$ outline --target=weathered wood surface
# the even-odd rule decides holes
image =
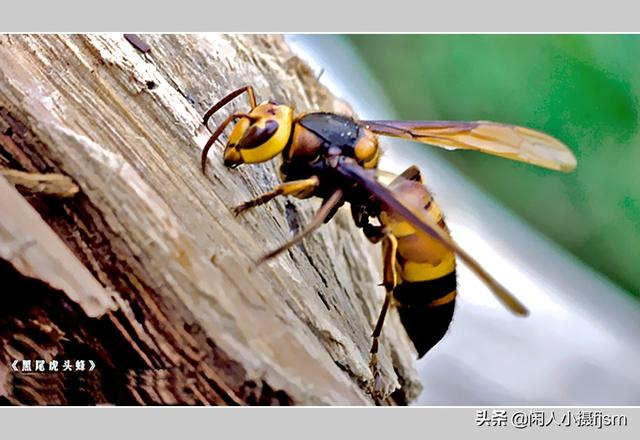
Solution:
[[[0,345],[0,400],[16,404],[97,404],[370,404],[369,337],[384,296],[379,287],[378,250],[367,243],[344,210],[307,240],[271,263],[252,269],[252,260],[291,236],[312,214],[318,203],[282,199],[235,219],[228,208],[277,185],[274,163],[231,170],[222,167],[220,145],[213,147],[206,178],[199,172],[198,159],[209,132],[200,123],[206,107],[232,89],[252,82],[259,96],[293,104],[298,111],[316,110],[349,111],[316,82],[313,73],[275,36],[144,35],[152,50],[143,55],[120,35],[17,36],[0,36],[0,169],[68,176],[81,190],[70,198],[55,197],[17,184],[22,196],[0,176]],[[421,388],[414,368],[414,354],[394,311],[384,328],[379,361],[389,404],[410,402]],[[92,373],[15,373],[8,368],[13,359],[92,359],[98,366]],[[227,111],[247,108],[243,100],[216,117],[218,123]]]

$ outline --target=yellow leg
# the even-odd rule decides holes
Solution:
[[[303,240],[306,236],[310,234],[321,225],[334,209],[342,203],[344,194],[343,190],[337,189],[329,198],[325,200],[316,214],[303,230],[291,239],[279,247],[260,258],[256,263],[258,265],[277,256],[294,245]]]
[[[386,296],[377,322],[372,334],[373,339],[370,354],[371,354],[370,365],[374,381],[373,388],[373,394],[377,404],[381,397],[382,398],[380,389],[381,385],[379,381],[379,372],[377,368],[377,355],[379,342],[378,341],[391,301],[393,295],[393,291],[397,284],[396,262],[397,240],[393,235],[388,235],[384,237],[382,244],[384,264],[383,269],[383,284],[386,290]]]
[[[312,193],[319,184],[319,179],[315,176],[311,177],[311,178],[286,182],[279,185],[273,190],[262,195],[254,199],[241,204],[233,208],[232,211],[236,216],[251,208],[264,204],[281,195],[288,196],[295,196],[300,198],[304,198]]]

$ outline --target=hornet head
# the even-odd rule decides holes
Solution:
[[[269,160],[280,154],[287,144],[290,138],[293,122],[293,111],[291,107],[267,101],[256,106],[246,116],[240,116],[229,137],[223,156],[225,166],[234,167],[244,163],[261,163]]]

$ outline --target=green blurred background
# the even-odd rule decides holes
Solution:
[[[640,35],[351,35],[346,37],[353,43],[381,84],[401,119],[491,120],[529,126],[556,136],[571,147],[578,160],[577,170],[570,174],[558,173],[511,161],[468,152],[437,152],[466,175],[539,230],[640,299],[640,144],[638,104],[640,93]],[[378,115],[383,120],[390,115]]]

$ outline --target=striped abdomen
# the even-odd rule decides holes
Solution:
[[[430,350],[445,334],[452,319],[455,305],[456,287],[455,258],[453,253],[431,237],[423,233],[418,233],[411,225],[392,213],[382,212],[380,216],[381,221],[397,239],[396,268],[398,283],[393,292],[401,320],[420,357]],[[431,216],[443,229],[447,230],[440,210],[425,187],[418,181],[400,180],[392,183],[390,188],[398,199],[420,216]]]

